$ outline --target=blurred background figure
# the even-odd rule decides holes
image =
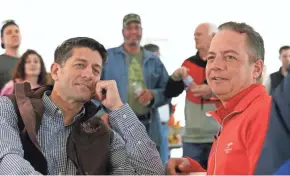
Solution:
[[[214,136],[217,132],[220,126],[214,118],[206,116],[206,112],[216,108],[217,101],[212,100],[212,91],[206,83],[205,70],[207,62],[206,58],[210,45],[211,41],[217,30],[216,25],[209,23],[201,23],[196,28],[194,34],[195,43],[197,51],[195,55],[190,57],[183,62],[182,67],[177,69],[170,77],[167,84],[165,92],[165,96],[169,98],[177,97],[186,89],[185,110],[185,128],[182,140],[183,156],[191,157],[200,163],[203,168],[207,168],[207,162],[214,138]]]
[[[160,51],[159,46],[158,46],[154,44],[147,44],[143,46],[145,47],[144,48],[147,50],[152,52],[158,56],[160,56]]]
[[[7,83],[5,85],[1,91],[1,95],[13,94],[14,92],[14,83],[25,82],[23,81],[28,82],[30,83],[32,88],[36,88],[38,87],[46,84],[46,79],[47,75],[45,66],[42,58],[36,51],[32,50],[27,50],[21,57],[15,69],[12,79]]]
[[[282,81],[287,75],[288,74],[287,69],[288,66],[290,62],[290,46],[282,46],[279,50],[279,58],[282,64],[282,65],[279,70],[271,74],[270,75],[267,79],[265,83],[266,88],[268,93],[271,95],[272,95],[276,87],[278,87]]]
[[[158,151],[162,154],[164,148],[168,152],[167,146],[163,147],[164,141],[160,116],[158,110],[159,107],[170,102],[164,96],[163,92],[168,78],[168,74],[164,65],[158,56],[153,53],[148,51],[142,47],[140,43],[142,38],[143,32],[142,24],[140,16],[137,14],[131,13],[124,16],[123,21],[123,27],[122,32],[124,40],[120,46],[108,49],[108,61],[103,65],[102,80],[114,80],[116,81],[121,98],[124,103],[128,103],[134,112],[145,127],[149,136],[156,144]],[[165,164],[165,160],[163,160],[163,164]]]
[[[5,48],[5,53],[1,55],[0,56],[0,91],[4,84],[6,83],[10,80],[11,80],[12,76],[11,72],[15,67],[17,65],[18,59],[18,53],[19,47],[21,43],[21,36],[20,31],[18,26],[15,22],[14,20],[7,20],[2,23],[1,34],[1,46],[4,50]]]

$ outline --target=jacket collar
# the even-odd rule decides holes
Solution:
[[[196,55],[192,56],[189,58],[188,59],[189,61],[203,68],[205,68],[207,63],[208,62],[204,60],[199,56],[199,52],[197,52]]]
[[[213,116],[221,125],[222,123],[222,122],[225,117],[230,116],[234,114],[237,114],[242,112],[250,105],[253,100],[262,95],[267,93],[264,86],[260,84],[254,84],[249,87],[236,95],[225,105],[223,105],[216,110],[214,111],[210,111],[206,114]]]

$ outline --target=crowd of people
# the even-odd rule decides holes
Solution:
[[[107,49],[100,43],[94,39],[86,37],[75,37],[66,40],[57,47],[54,54],[54,61],[48,73],[42,57],[37,51],[30,49],[20,56],[18,51],[21,44],[21,35],[19,26],[12,20],[5,21],[1,29],[1,45],[5,52],[0,58],[0,174],[79,174],[102,175],[110,174],[131,175],[159,175],[168,174],[172,175],[202,172],[210,175],[271,174],[290,174],[290,154],[288,147],[290,143],[290,98],[289,94],[290,86],[290,46],[282,46],[278,53],[283,67],[268,78],[264,78],[265,68],[264,64],[265,52],[263,37],[250,26],[245,23],[226,22],[217,27],[213,24],[205,22],[196,27],[194,34],[197,53],[186,59],[170,76],[160,58],[159,46],[152,44],[141,46],[142,30],[142,23],[139,15],[130,13],[123,18],[123,43],[118,47]],[[183,158],[169,158],[168,149],[167,124],[161,120],[158,108],[164,105],[172,107],[171,99],[186,91],[185,108],[185,129],[182,138]]]

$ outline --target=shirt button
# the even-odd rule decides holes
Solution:
[[[126,119],[128,117],[125,115],[123,115],[123,118]]]
[[[58,114],[62,114],[62,111],[58,109],[58,111],[57,109]]]

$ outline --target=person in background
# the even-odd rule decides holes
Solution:
[[[167,121],[169,120],[172,110],[172,106],[171,102],[168,104],[166,104],[161,107],[158,108],[160,117],[161,119],[162,128],[161,133],[162,131],[162,141],[161,143],[162,149],[160,149],[160,155],[163,163],[165,164],[168,160],[170,155],[169,156],[168,138],[168,126]],[[145,49],[156,54],[159,58],[160,56],[160,51],[159,46],[158,46],[154,44],[146,44],[145,46],[144,44],[144,49]],[[168,113],[164,112],[165,109],[169,111]],[[162,120],[163,119],[167,119],[166,121]],[[168,116],[169,117],[164,117],[164,116]]]
[[[36,88],[42,86],[46,84],[46,75],[47,75],[45,66],[44,62],[42,58],[36,51],[28,49],[20,58],[18,64],[15,69],[14,72],[12,79],[7,83],[5,85],[1,91],[1,95],[6,95],[15,93],[14,92],[14,84],[17,83],[24,82],[28,82],[31,84],[31,88]]]
[[[149,51],[154,53],[155,54],[160,57],[160,51],[159,46],[158,46],[154,44],[147,44],[143,46],[145,47],[144,48]]]
[[[1,55],[0,56],[0,90],[8,81],[12,79],[12,70],[16,67],[18,60],[18,53],[19,47],[21,43],[21,36],[20,31],[18,26],[15,22],[14,20],[7,20],[3,22],[1,30],[1,46],[4,50],[5,48],[5,53]]]
[[[259,83],[263,71],[265,51],[263,37],[250,26],[244,23],[227,22],[219,26],[219,30],[213,38],[207,56],[206,75],[207,81],[211,89],[218,99],[222,102],[222,106],[213,111],[207,112],[221,124],[221,127],[215,138],[208,160],[208,168],[204,169],[195,159],[185,158],[170,159],[167,166],[169,174],[176,174],[176,167],[180,170],[182,175],[193,172],[207,172],[208,175],[253,175],[264,143],[269,121],[271,102],[271,98],[266,91],[265,86]]]
[[[265,83],[266,89],[267,87],[267,92],[271,95],[272,95],[275,89],[282,81],[287,75],[288,74],[287,71],[288,64],[290,63],[290,46],[282,46],[279,50],[279,58],[282,63],[282,65],[279,70],[280,71],[275,72],[271,74],[270,75],[267,79]]]
[[[257,166],[255,171],[255,175],[272,175],[270,174],[279,175],[290,175],[290,152],[289,148],[290,144],[290,109],[290,74],[289,76],[290,70],[290,62],[288,65],[288,74],[281,83],[277,86],[272,94],[272,101],[269,125],[266,136],[265,141],[263,145],[261,154],[259,158]]]
[[[168,74],[163,64],[158,56],[140,46],[140,42],[142,37],[142,27],[140,15],[130,13],[123,18],[123,27],[122,32],[124,40],[122,45],[114,48],[108,49],[108,61],[104,64],[102,76],[101,80],[114,80],[116,81],[121,98],[124,103],[128,103],[136,114],[138,118],[146,128],[147,131],[150,137],[156,144],[159,151],[164,147],[161,146],[162,142],[162,128],[159,114],[157,108],[169,102],[169,99],[166,99],[163,93],[168,78]]]
[[[218,101],[212,99],[212,91],[206,83],[205,78],[206,57],[211,41],[217,30],[216,25],[209,23],[202,23],[195,28],[194,38],[197,51],[196,55],[192,56],[184,61],[181,68],[177,69],[169,78],[165,91],[165,96],[169,98],[176,97],[178,96],[187,88],[186,92],[185,107],[185,131],[182,137],[183,156],[187,156],[193,158],[201,164],[203,168],[207,168],[207,161],[215,135],[220,127],[217,121],[211,117],[206,116],[206,112],[210,110],[214,110]],[[186,87],[184,79],[192,78],[190,87]]]

